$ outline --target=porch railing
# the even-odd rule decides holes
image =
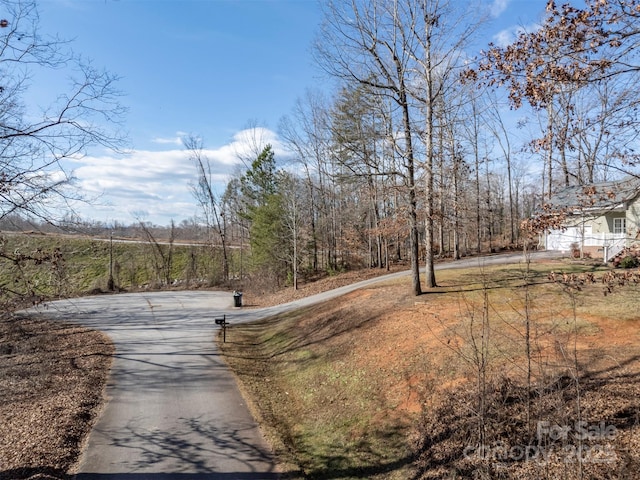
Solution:
[[[604,243],[604,261],[608,262],[621,252],[626,246],[626,237],[621,237],[623,238],[614,239],[608,243]]]
[[[585,233],[584,238],[584,246],[602,246],[604,247],[609,246],[614,243],[623,242],[623,247],[626,240],[626,235],[623,233]]]

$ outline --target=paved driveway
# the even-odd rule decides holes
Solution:
[[[240,394],[234,378],[220,357],[213,339],[217,329],[213,320],[224,313],[232,323],[247,322],[315,303],[321,302],[382,280],[378,277],[283,305],[264,309],[233,309],[233,296],[227,292],[210,292],[196,291],[143,293],[88,297],[49,303],[45,314],[74,321],[107,333],[115,342],[116,352],[107,390],[108,402],[90,436],[80,466],[78,479],[131,480],[156,479],[164,480],[267,479],[277,478],[271,452]],[[439,265],[437,269],[456,268],[522,261],[522,255],[503,255]],[[383,278],[406,276],[408,272],[400,272]]]
[[[195,292],[165,292],[88,297],[48,304],[47,314],[78,322],[106,332],[115,342],[116,353],[107,389],[108,402],[90,436],[80,467],[79,479],[139,480],[146,479],[277,479],[270,451],[238,390],[235,380],[220,357],[213,340],[216,330],[213,319],[217,314],[232,311],[233,297],[227,292]]]

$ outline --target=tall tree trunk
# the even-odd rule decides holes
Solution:
[[[460,254],[459,230],[460,226],[460,208],[459,199],[460,195],[459,184],[459,165],[457,155],[453,151],[454,157],[453,159],[454,163],[453,175],[454,189],[453,211],[454,217],[453,236],[454,234],[453,245],[453,256],[454,260],[460,260]]]
[[[553,174],[552,176],[553,168],[552,162],[553,158],[553,140],[554,136],[553,129],[553,107],[550,102],[547,108],[547,130],[546,134],[547,138],[545,143],[547,148],[547,157],[546,161],[547,165],[547,175],[548,173],[547,182],[547,199],[550,199],[553,191]]]
[[[444,231],[445,213],[445,191],[446,193],[445,184],[445,162],[441,161],[439,164],[439,174],[440,192],[438,204],[439,214],[438,230],[439,246],[439,255],[443,257],[445,250],[444,243],[445,235]],[[444,147],[443,129],[441,129],[438,137],[439,139],[439,147],[440,151],[443,151]]]
[[[433,168],[435,155],[433,142],[434,138],[434,86],[433,71],[431,59],[431,30],[436,19],[427,18],[425,21],[425,70],[426,106],[425,145],[426,152],[425,173],[426,216],[425,223],[425,254],[426,258],[425,271],[425,280],[427,288],[437,287],[435,273],[434,254],[433,249],[434,245],[434,175]]]
[[[480,176],[479,172],[480,166],[480,162],[479,153],[477,148],[475,148],[475,172],[476,202],[476,253],[480,254],[482,250],[481,249],[482,228],[481,227],[481,199]]]
[[[417,296],[422,294],[420,281],[419,252],[419,238],[417,212],[417,200],[415,180],[415,172],[412,141],[412,132],[409,114],[409,108],[407,100],[406,92],[403,88],[400,94],[400,103],[403,109],[403,125],[404,129],[406,146],[407,179],[409,190],[408,194],[409,202],[410,249],[412,284],[412,293]]]

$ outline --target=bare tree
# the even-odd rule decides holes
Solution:
[[[299,276],[299,270],[301,259],[301,247],[304,243],[304,224],[302,206],[304,195],[302,191],[302,185],[298,177],[283,172],[280,176],[279,183],[283,192],[284,232],[288,238],[282,240],[290,247],[283,250],[285,257],[285,261],[290,264],[291,272],[291,280],[294,290],[298,290]]]
[[[152,231],[151,225],[138,218],[138,222],[141,229],[148,242],[151,247],[153,260],[153,267],[160,283],[168,287],[172,284],[172,279],[171,275],[173,266],[174,242],[175,238],[175,225],[173,221],[171,223],[168,241],[164,242],[157,240]]]
[[[17,211],[50,221],[56,217],[52,212],[60,204],[67,208],[70,201],[81,197],[72,187],[72,175],[61,162],[65,159],[77,158],[87,153],[89,147],[98,145],[117,150],[123,147],[125,139],[118,127],[124,113],[115,87],[118,77],[97,68],[72,53],[67,42],[57,37],[48,37],[40,34],[38,13],[35,0],[4,0],[0,12],[3,22],[0,31],[0,219]],[[72,67],[78,76],[69,85],[68,91],[55,94],[49,105],[39,106],[39,111],[32,105],[27,105],[23,99],[32,79],[63,67]]]
[[[388,145],[387,118],[386,107],[379,96],[368,94],[368,89],[362,87],[353,89],[345,86],[341,91],[332,112],[333,121],[332,126],[333,146],[339,162],[345,169],[347,178],[352,188],[356,188],[367,195],[368,201],[362,203],[363,212],[360,216],[368,223],[360,226],[366,233],[369,255],[369,266],[383,267],[385,262],[383,253],[385,241],[382,225],[384,207],[389,189],[384,187],[399,173],[391,160],[392,152]]]
[[[189,151],[190,158],[196,167],[198,177],[197,182],[193,184],[191,189],[194,197],[199,204],[204,218],[209,236],[209,240],[212,247],[216,244],[210,233],[214,232],[217,234],[222,250],[222,263],[223,280],[227,281],[229,277],[229,268],[228,249],[226,231],[226,222],[217,197],[213,188],[213,178],[210,160],[203,151],[203,143],[201,137],[189,136],[182,139],[185,148]]]
[[[546,17],[537,31],[521,33],[513,43],[504,47],[490,46],[477,70],[468,70],[467,78],[483,78],[490,85],[503,85],[507,87],[511,105],[519,109],[525,102],[544,116],[541,137],[533,142],[534,150],[544,152],[546,198],[552,193],[555,183],[566,186],[573,182],[582,182],[582,168],[586,167],[586,177],[592,181],[594,177],[593,164],[597,158],[615,159],[618,166],[639,160],[631,146],[637,139],[637,107],[640,100],[636,87],[640,72],[637,49],[640,44],[639,12],[636,0],[587,0],[583,9],[567,3],[559,7],[554,0],[548,0]],[[560,164],[561,174],[560,183],[554,181],[555,160]],[[600,104],[587,107],[591,98],[600,98]],[[575,151],[579,156],[571,169],[571,156]]]
[[[409,54],[411,47],[404,43],[408,40],[403,29],[397,2],[360,2],[353,0],[348,4],[331,0],[325,6],[325,20],[320,38],[316,45],[317,61],[328,73],[348,83],[356,83],[369,88],[372,93],[391,99],[397,107],[401,121],[400,131],[395,134],[393,139],[397,150],[403,160],[403,171],[408,193],[407,203],[411,245],[410,250],[413,294],[418,295],[422,293],[419,270],[419,245],[416,182],[416,170],[414,154],[415,135],[410,102],[409,81],[411,58]]]
[[[513,187],[513,170],[512,166],[513,160],[513,153],[511,143],[511,134],[506,126],[500,110],[500,103],[495,96],[487,92],[488,96],[485,110],[486,114],[482,116],[487,120],[486,124],[504,159],[507,177],[506,177],[508,193],[509,229],[509,238],[510,244],[514,244],[516,240],[517,226],[518,219],[515,211],[515,207]]]
[[[320,244],[320,225],[326,222],[320,216],[325,214],[327,209],[323,205],[330,196],[328,192],[328,180],[329,168],[325,165],[329,158],[330,131],[329,108],[324,97],[318,92],[307,91],[304,97],[297,101],[291,116],[283,117],[280,122],[279,132],[285,143],[286,148],[293,154],[295,163],[301,166],[308,197],[308,211],[310,231],[309,245],[310,251],[310,267],[315,272],[319,270]]]
[[[567,154],[572,184],[588,184],[597,181],[605,181],[609,175],[632,174],[632,168],[640,158],[635,146],[640,134],[640,118],[637,107],[640,101],[636,85],[640,79],[640,71],[624,75],[620,75],[604,79],[590,84],[575,93],[567,135]]]
[[[401,3],[404,10],[404,23],[408,40],[405,44],[418,69],[416,81],[411,83],[418,88],[412,88],[411,95],[418,101],[424,112],[424,130],[423,137],[425,149],[424,169],[426,217],[425,241],[426,251],[426,285],[430,288],[436,285],[434,265],[434,231],[435,165],[436,153],[435,142],[437,125],[436,112],[439,106],[446,105],[446,99],[458,82],[458,75],[464,64],[464,50],[470,43],[482,20],[482,10],[471,3],[464,3],[447,0],[406,0]]]

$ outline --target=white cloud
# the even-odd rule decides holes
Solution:
[[[182,140],[180,137],[168,138],[162,138],[158,137],[151,140],[153,144],[154,143],[164,145],[169,144],[178,145],[178,146],[183,144]]]
[[[178,221],[192,216],[196,213],[195,204],[191,198],[189,186],[197,174],[185,150],[154,151],[136,150],[125,156],[91,156],[75,160],[74,176],[83,195],[92,200],[90,206],[84,205],[77,207],[83,217],[106,222],[116,220],[126,223],[133,223],[138,215],[133,212],[145,211],[149,213],[149,220],[158,224],[168,224],[172,218]]]
[[[170,144],[179,146],[183,146],[183,139],[187,134],[186,132],[178,131],[175,137],[166,138],[164,137],[158,137],[151,139],[152,143],[160,144],[163,145]]]
[[[276,133],[268,129],[260,127],[241,130],[235,134],[232,141],[217,151],[217,155],[221,162],[225,161],[235,164],[241,163],[247,159],[254,159],[268,143],[272,146],[276,159],[286,157],[289,155],[280,142]]]
[[[490,8],[490,10],[491,16],[495,18],[499,16],[507,9],[508,5],[510,2],[510,0],[494,0]]]
[[[116,220],[126,223],[133,223],[141,212],[145,212],[146,219],[159,225],[168,225],[172,219],[179,222],[198,213],[198,208],[192,196],[191,186],[197,179],[196,169],[185,148],[155,151],[147,150],[134,150],[125,156],[106,155],[82,157],[73,161],[73,173],[84,196],[98,199],[93,206],[79,206],[78,211],[85,218],[107,222]],[[241,164],[240,155],[250,159],[256,147],[260,149],[268,143],[272,145],[277,157],[286,155],[275,133],[265,129],[251,129],[237,132],[228,143],[218,148],[206,148],[202,153],[209,159],[212,172],[212,182],[218,193],[222,193],[230,177],[237,165]]]

